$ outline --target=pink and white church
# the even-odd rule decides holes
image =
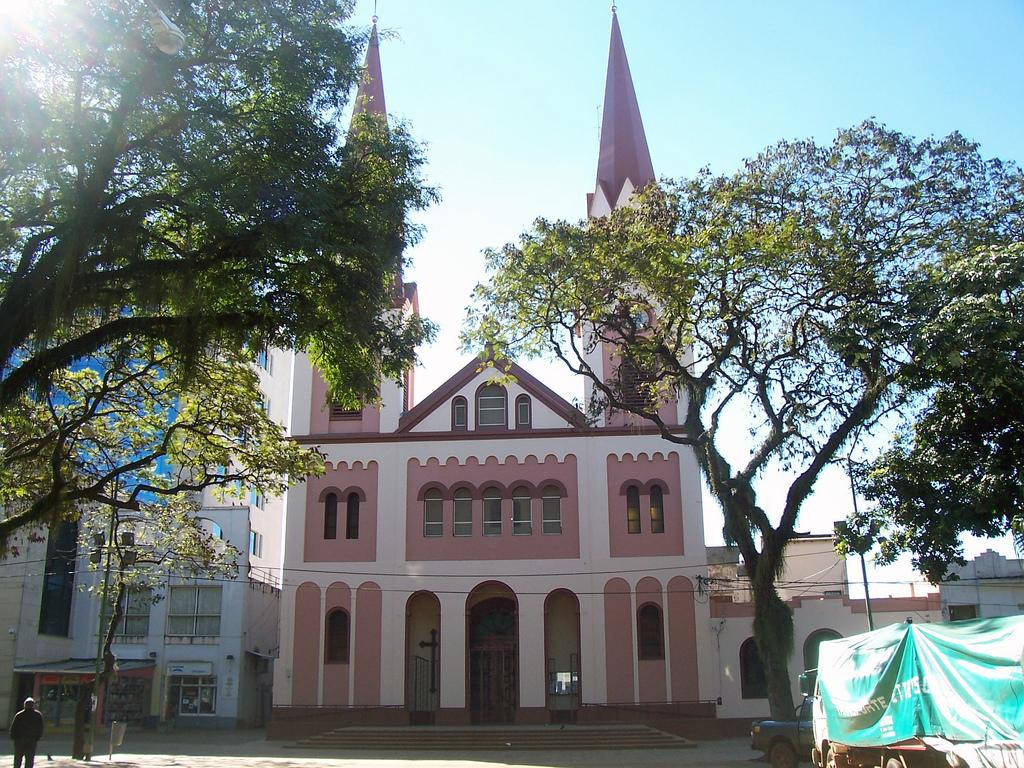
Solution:
[[[751,639],[752,608],[741,590],[709,590],[708,574],[736,573],[735,557],[705,546],[700,473],[690,449],[666,443],[652,429],[613,412],[588,426],[579,410],[515,363],[500,361],[491,369],[472,361],[414,406],[411,370],[403,386],[382,381],[381,403],[352,413],[329,405],[323,379],[302,355],[294,356],[290,429],[297,441],[317,446],[327,459],[327,474],[291,486],[286,499],[279,659],[274,673],[274,721],[279,733],[311,732],[351,722],[440,724],[590,722],[624,719],[664,722],[665,718],[741,719],[768,714],[763,679]],[[655,177],[617,18],[613,14],[596,187],[587,197],[587,215],[604,216]],[[797,649],[813,653],[822,638],[864,630],[863,601],[851,600],[845,587],[845,564],[831,553],[827,537],[817,536],[793,545],[804,554],[788,572],[788,583],[799,583],[802,571],[819,577],[793,592]],[[356,107],[384,115],[384,97],[375,27]],[[876,606],[876,617],[903,620],[909,610],[936,621],[937,598],[893,598]],[[400,303],[404,312],[417,312],[416,285],[405,282]],[[598,348],[590,364],[610,377],[612,354]],[[662,407],[662,418],[677,425],[682,416],[678,402]]]

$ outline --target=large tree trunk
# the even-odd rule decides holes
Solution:
[[[763,665],[771,715],[776,719],[792,719],[794,707],[788,661],[793,649],[794,624],[791,608],[780,598],[775,585],[775,575],[769,567],[758,567],[750,577],[754,596],[754,637]],[[763,559],[759,566],[767,564]]]

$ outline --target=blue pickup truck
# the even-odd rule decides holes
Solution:
[[[764,752],[773,768],[794,768],[800,760],[809,760],[814,740],[812,727],[813,699],[808,696],[796,709],[792,720],[761,720],[752,722],[751,735],[751,749]]]

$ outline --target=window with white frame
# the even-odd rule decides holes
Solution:
[[[501,535],[502,531],[501,506],[501,495],[499,490],[495,488],[487,488],[483,494],[483,535]]]
[[[257,557],[263,557],[263,535],[255,530],[250,530],[249,539],[249,547],[251,555]]]
[[[526,395],[521,395],[516,398],[516,426],[520,428],[530,427],[532,423],[532,406],[530,397]]]
[[[443,500],[440,491],[431,488],[424,496],[424,520],[423,535],[426,537],[439,537],[443,535]]]
[[[452,429],[466,430],[467,426],[468,406],[466,398],[461,396],[456,396],[452,402]]]
[[[257,354],[256,361],[258,367],[272,374],[273,366],[273,359],[272,355],[267,347],[263,347]]]
[[[560,495],[559,489],[553,485],[544,486],[542,493],[542,522],[544,534],[562,534],[562,529]]]
[[[173,636],[219,636],[220,629],[222,588],[218,586],[172,586],[169,590],[167,627],[167,634]]]
[[[454,521],[453,532],[454,536],[471,536],[473,531],[473,519],[472,498],[470,492],[465,489],[460,489],[455,492],[454,497]]]
[[[153,600],[152,591],[148,589],[127,590],[122,615],[115,630],[116,635],[122,637],[144,637],[148,634],[150,613]],[[104,617],[101,625],[102,631],[106,632],[112,613],[112,607],[109,603],[104,605]]]
[[[477,427],[500,426],[507,426],[506,410],[507,406],[507,396],[504,388],[499,385],[489,385],[482,388],[479,392],[477,406]]]
[[[513,520],[512,531],[513,535],[528,535],[532,534],[531,504],[532,500],[528,489],[524,487],[518,487],[513,492]]]
[[[179,715],[211,715],[216,713],[217,685],[217,680],[215,676],[170,676],[169,702]]]

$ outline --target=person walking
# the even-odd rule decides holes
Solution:
[[[29,696],[24,702],[24,708],[14,716],[9,729],[10,736],[14,743],[14,768],[21,768],[23,757],[25,762],[25,768],[33,768],[36,747],[43,733],[43,719],[41,714],[35,707],[35,700]]]

